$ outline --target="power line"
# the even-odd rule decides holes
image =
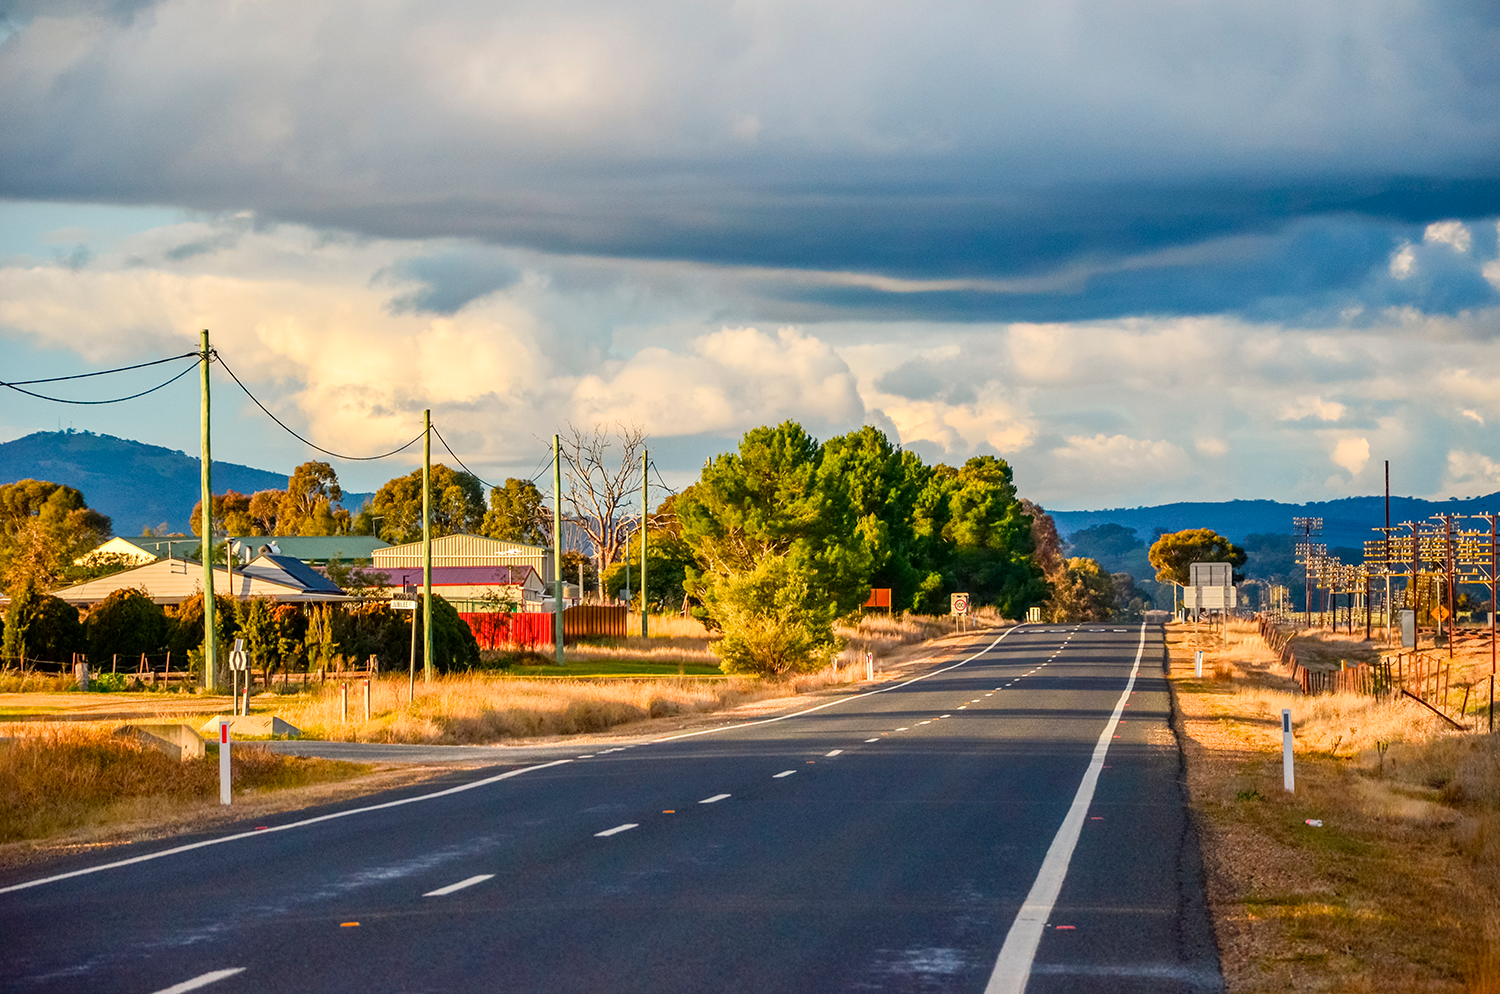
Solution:
[[[464,470],[466,472],[482,485],[491,489],[503,489],[485,481],[467,467],[451,448],[443,437],[440,431],[434,426],[432,430],[447,451]]]
[[[196,369],[196,363],[186,368],[166,381],[146,390],[126,396],[103,400],[81,400],[53,397],[25,389],[15,383],[0,382],[0,385],[25,395],[52,402],[76,405],[103,405],[124,402],[148,395],[162,389]],[[47,381],[19,381],[31,383]],[[63,377],[58,379],[70,379],[78,377]],[[154,363],[141,365],[154,365]],[[119,370],[105,371],[114,372]],[[174,357],[179,359],[184,357]]]
[[[368,456],[354,456],[338,453],[320,446],[301,435],[283,422],[252,393],[238,378],[224,360],[218,351],[214,349],[213,356],[242,390],[259,408],[288,433],[313,449],[342,460],[353,461],[372,461],[390,457],[405,450],[422,438],[421,431],[404,445],[385,453]]]
[[[18,381],[3,384],[6,386],[31,385],[56,382],[100,376],[158,365],[186,358],[201,358],[201,353],[191,352],[180,355],[122,367],[79,374],[64,376]]]

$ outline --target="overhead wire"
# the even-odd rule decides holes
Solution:
[[[121,367],[78,374],[64,376],[15,381],[3,384],[7,386],[17,386],[32,385],[95,377],[149,367],[179,360],[185,358],[201,358],[201,352],[190,352],[175,356]]]
[[[342,460],[353,461],[370,461],[382,459],[398,454],[422,439],[421,431],[409,441],[396,449],[376,455],[360,456],[342,454],[318,445],[297,432],[279,418],[248,389],[223,359],[216,349],[213,356],[241,389],[262,411],[292,436],[315,450]]]
[[[196,363],[186,368],[162,383],[148,389],[125,396],[100,400],[85,400],[54,397],[25,389],[16,383],[0,381],[0,385],[25,395],[51,402],[76,405],[102,405],[118,403],[139,398],[163,389],[194,370]],[[49,382],[45,381],[19,381],[22,382]],[[78,377],[64,377],[59,379],[69,379]],[[154,365],[154,363],[141,365]],[[119,370],[106,371],[115,372]]]
[[[459,465],[471,476],[483,486],[493,490],[502,488],[486,482],[470,469],[463,462],[452,449],[436,426],[433,426],[432,431],[436,435],[443,446]]]

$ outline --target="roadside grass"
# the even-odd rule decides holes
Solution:
[[[373,682],[370,720],[365,720],[361,684],[350,683],[349,718],[345,720],[340,687],[334,683],[319,685],[311,693],[284,696],[271,710],[313,739],[424,744],[476,744],[537,737],[596,733],[647,719],[715,712],[756,701],[794,696],[865,680],[864,652],[874,652],[879,672],[923,651],[922,642],[952,630],[951,620],[873,615],[837,630],[849,643],[835,664],[820,671],[779,680],[723,675],[709,646],[709,636],[664,632],[661,636],[594,639],[567,647],[567,666],[518,665],[503,673],[477,672],[443,675],[429,684],[419,680],[412,701],[405,673]],[[547,657],[532,653],[526,658],[540,662]]]
[[[218,807],[218,764],[216,747],[203,759],[180,762],[128,738],[111,735],[112,725],[37,723],[21,727],[0,746],[0,843],[42,839],[73,830],[180,815],[199,808]],[[237,792],[259,793],[349,779],[369,771],[361,764],[278,755],[260,747],[241,745],[232,752],[233,780]]]
[[[1283,674],[1251,623],[1231,622],[1220,639],[1177,624],[1167,628],[1174,690],[1187,764],[1188,786],[1201,831],[1209,889],[1230,994],[1289,991],[1500,991],[1500,809],[1500,741],[1495,736],[1458,733],[1415,703],[1343,694],[1306,697]],[[1295,737],[1296,793],[1282,790],[1280,709],[1291,709]],[[1303,650],[1311,636],[1298,642],[1299,656],[1356,659],[1375,647],[1339,640]],[[1205,679],[1193,678],[1193,649],[1205,649]]]

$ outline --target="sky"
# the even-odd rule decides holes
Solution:
[[[207,327],[226,367],[296,432],[339,454],[379,454],[413,438],[427,407],[448,445],[485,481],[537,474],[554,430],[622,423],[645,427],[663,482],[680,487],[751,427],[795,418],[822,439],[869,423],[932,462],[996,454],[1012,463],[1021,493],[1054,510],[1245,498],[1316,501],[1380,491],[1388,459],[1395,493],[1441,498],[1500,492],[1500,9],[1493,2],[1122,0],[788,2],[784,0],[500,0],[0,0],[0,377],[8,381],[81,373],[191,352]],[[122,405],[59,405],[0,390],[0,441],[69,426],[197,452],[199,394],[195,375]],[[283,471],[318,454],[269,420],[220,369],[214,378],[215,458]],[[46,388],[75,399],[121,396],[157,385],[180,368],[167,365]],[[411,457],[334,464],[348,490],[369,490],[416,465]]]

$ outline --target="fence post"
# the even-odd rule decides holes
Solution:
[[[346,682],[341,684],[341,693],[342,721],[347,723],[348,719],[348,686]]]
[[[1288,792],[1294,792],[1295,785],[1294,774],[1293,741],[1289,709],[1282,709],[1284,790]]]
[[[365,721],[369,722],[371,718],[371,696],[372,692],[370,679],[366,678],[364,681],[364,703]]]
[[[867,681],[873,681],[873,652],[866,652],[866,659]]]

